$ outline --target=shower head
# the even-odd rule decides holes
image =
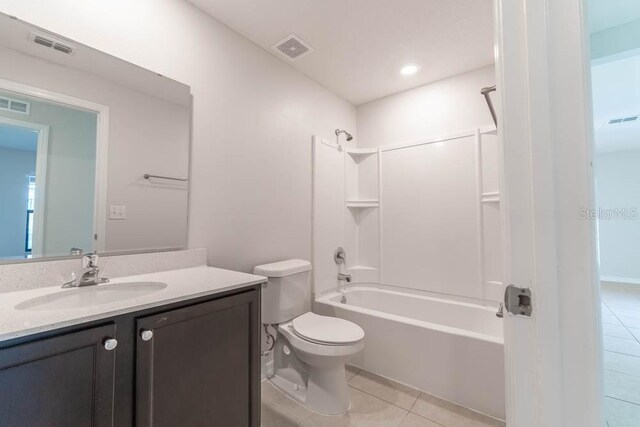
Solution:
[[[343,133],[344,133],[346,137],[346,141],[351,141],[353,138],[353,136],[345,130],[336,129],[335,132],[335,133],[338,138],[340,134]]]

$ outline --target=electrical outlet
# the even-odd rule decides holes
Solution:
[[[126,206],[110,206],[109,214],[109,218],[112,220],[125,220],[126,218]]]

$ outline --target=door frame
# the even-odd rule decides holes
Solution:
[[[31,252],[32,256],[41,255],[44,247],[44,223],[46,203],[46,188],[47,158],[49,138],[49,126],[33,122],[8,118],[4,117],[0,117],[0,124],[24,128],[36,131],[38,135],[36,154],[36,166],[35,170],[36,180],[36,191],[34,204],[33,221],[33,227],[34,233],[32,237],[32,248]]]
[[[595,207],[592,168],[593,142],[588,35],[584,0],[495,0],[497,86],[500,99],[499,129],[504,216],[503,221],[504,283],[532,289],[533,317],[505,316],[505,341],[507,420],[509,426],[526,427],[575,426],[603,426],[602,350],[600,318],[600,301],[596,251],[595,223],[579,219],[580,209]]]
[[[104,252],[106,245],[106,235],[108,168],[109,117],[109,107],[98,103],[52,91],[0,78],[0,90],[3,90],[41,99],[69,107],[92,111],[97,114],[96,145],[96,163],[94,200],[93,251]]]

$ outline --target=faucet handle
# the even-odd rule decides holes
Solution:
[[[92,253],[90,254],[84,255],[82,259],[82,267],[85,268],[97,268],[98,259],[99,257],[97,253]]]

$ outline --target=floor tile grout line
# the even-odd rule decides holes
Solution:
[[[410,411],[409,411],[407,415],[410,413],[420,418],[431,422],[439,426],[446,427],[448,427],[434,420],[420,414]],[[405,417],[406,419],[406,416]]]
[[[422,396],[423,392],[421,390],[420,392],[416,398],[416,399],[409,410],[409,412],[412,412],[413,414],[413,409],[416,405],[421,396]],[[418,415],[417,413],[416,415]]]
[[[410,412],[408,410],[407,412],[403,417],[399,424],[398,423],[398,427],[402,426],[402,425],[404,422],[406,418]]]
[[[604,353],[608,352],[609,353],[621,354],[626,356],[633,357],[639,359],[640,359],[640,355],[636,355],[621,353],[610,350],[603,350]]]
[[[372,396],[392,405],[406,411],[410,411],[410,409],[406,409],[399,406],[381,397],[368,392],[355,386],[351,385],[351,380],[348,381],[348,386]],[[389,381],[393,381],[397,384],[409,388],[418,392],[418,394],[410,407],[413,408],[419,397],[423,393],[423,391],[406,385],[387,378],[374,373],[372,374]],[[355,375],[352,379],[355,379]],[[364,376],[360,378],[365,378]],[[370,373],[372,372],[366,371]],[[393,389],[396,390],[398,389]]]
[[[636,403],[623,399],[611,396],[605,395],[605,397],[616,400],[622,402],[630,404],[635,406],[639,406],[640,408],[640,404]]]
[[[351,385],[347,385],[351,388],[375,398],[402,410],[408,412],[409,412],[409,410],[401,407],[379,396],[373,395],[373,394],[366,391],[358,388]]]
[[[607,372],[613,372],[619,374],[621,374],[631,376],[631,377],[640,379],[640,375],[637,375],[615,369],[605,368],[604,371]]]
[[[627,353],[623,353],[619,351],[609,350],[603,350],[609,352],[632,357],[636,357],[640,358],[640,355],[635,355]]]
[[[427,395],[439,400],[450,404],[468,411],[470,411],[481,416],[489,418],[493,420],[498,421],[504,423],[504,420],[500,420],[487,414],[463,406],[431,394],[421,391],[420,394],[414,403],[409,411],[415,415],[433,422],[439,425],[443,425],[432,419],[413,411],[413,409],[419,400],[421,395]]]
[[[439,425],[437,426],[448,427],[432,419],[425,416],[412,411],[410,411],[408,412],[419,417],[420,418],[427,420],[433,423]]]
[[[603,336],[605,336],[613,338],[621,339],[631,341],[638,341],[634,338],[627,338],[616,336],[611,335],[607,335],[603,333]],[[611,325],[609,326],[614,326],[612,325]]]
[[[629,328],[611,308],[604,300],[602,302],[613,315],[622,325],[633,338],[636,342],[640,344],[640,339],[637,338],[629,329]]]
[[[636,339],[634,338],[628,338],[622,337],[615,335],[611,335],[603,332],[603,334],[602,335],[606,337],[612,338],[625,339],[630,340],[632,341]],[[608,325],[611,326],[618,326],[616,325]],[[622,326],[621,324],[620,326]]]

